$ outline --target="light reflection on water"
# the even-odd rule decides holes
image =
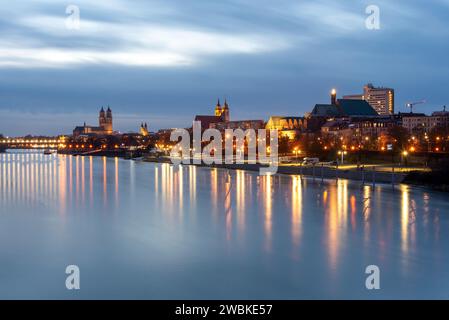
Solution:
[[[76,297],[93,298],[314,298],[448,298],[449,281],[448,260],[449,248],[447,195],[401,185],[394,190],[389,186],[364,186],[344,180],[319,182],[297,176],[259,176],[255,173],[163,164],[140,163],[121,159],[48,155],[25,151],[0,154],[0,248],[2,268],[0,290],[0,298],[71,298],[74,294],[64,290],[64,267],[69,264],[78,264],[82,271],[84,289],[76,293]],[[371,264],[379,265],[382,274],[380,291],[373,293],[364,289],[365,267]]]

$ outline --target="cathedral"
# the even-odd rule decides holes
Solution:
[[[223,106],[221,106],[219,98],[218,101],[215,107],[215,112],[213,116],[207,115],[198,115],[195,117],[195,121],[197,121],[201,122],[201,126],[202,130],[204,130],[210,128],[213,124],[220,123],[228,123],[230,120],[230,110],[226,98]]]
[[[229,108],[226,98],[225,100],[223,108],[222,106],[221,108],[220,101],[219,99],[215,108],[215,116],[217,117],[221,117],[223,123],[224,122],[228,122],[230,121],[229,112]]]
[[[99,126],[97,127],[91,126],[87,126],[85,122],[83,126],[77,126],[73,131],[73,136],[86,135],[109,135],[113,134],[113,123],[112,112],[109,105],[106,112],[103,107],[102,107],[99,113]]]
[[[145,123],[141,123],[140,129],[139,131],[142,136],[148,136],[149,134],[148,126],[146,122]]]

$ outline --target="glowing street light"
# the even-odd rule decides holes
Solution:
[[[293,151],[297,160],[300,160],[298,159],[300,152],[301,154],[301,150],[298,149],[298,147],[295,147]]]
[[[338,151],[338,155],[341,155],[341,164],[344,164],[344,155],[348,154],[347,153],[347,151]]]
[[[407,165],[407,157],[409,153],[407,153],[409,152],[405,150],[402,152],[402,156],[404,164]]]

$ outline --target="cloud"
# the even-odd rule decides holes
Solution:
[[[367,82],[396,88],[396,106],[402,106],[414,97],[447,105],[446,85],[448,74],[447,53],[449,49],[447,21],[449,0],[417,1],[366,0],[348,1],[322,0],[193,0],[73,0],[15,0],[2,7],[0,18],[0,110],[6,110],[0,117],[0,128],[3,133],[45,132],[51,130],[69,132],[76,123],[94,123],[98,106],[109,102],[117,115],[129,113],[143,114],[152,111],[145,119],[155,128],[189,125],[193,114],[209,112],[217,96],[230,98],[233,118],[264,117],[279,109],[285,114],[301,115],[317,102],[327,101],[328,90],[335,85],[343,94],[357,92]],[[65,8],[71,2],[81,8],[81,30],[68,30],[65,25]],[[366,7],[372,3],[380,7],[381,30],[372,31],[365,28]],[[19,114],[12,120],[10,110],[45,112],[43,116],[32,115],[22,121]],[[134,130],[141,121],[138,115],[135,120],[118,120],[116,124]],[[66,118],[53,114],[58,111],[72,114]],[[167,119],[158,119],[158,115],[168,114]],[[92,118],[85,118],[84,113],[90,114]]]
[[[13,19],[4,24],[10,27],[0,31],[0,67],[39,68],[70,68],[88,65],[113,65],[147,67],[187,67],[207,63],[221,56],[256,55],[289,50],[313,50],[314,45],[320,45],[329,41],[336,42],[343,38],[363,39],[368,35],[365,26],[365,1],[350,4],[326,0],[306,1],[301,2],[281,0],[275,5],[268,1],[257,2],[224,0],[219,3],[202,2],[189,5],[182,1],[172,0],[162,1],[152,0],[148,2],[115,0],[111,1],[94,1],[80,0],[76,2],[81,10],[80,30],[71,30],[66,28],[65,4],[58,3],[57,10],[60,14],[55,16],[55,2],[48,0],[34,1],[30,10],[23,9],[20,0],[15,11],[7,10]],[[437,37],[435,30],[439,36],[447,33],[438,19],[429,19],[425,27],[417,22],[419,15],[427,16],[426,12],[415,7],[378,0],[381,11],[381,27],[386,40],[407,29],[419,33]]]
[[[134,50],[107,52],[90,50],[76,50],[56,48],[39,48],[15,47],[17,48],[0,49],[0,67],[41,68],[39,67],[52,68],[58,68],[71,67],[75,65],[98,64],[117,64],[131,66],[176,66],[192,64],[193,61],[188,57],[173,53],[160,51],[156,52],[150,52],[142,50]]]
[[[235,33],[213,30],[199,26],[186,26],[144,22],[138,20],[131,22],[113,21],[100,21],[85,19],[80,20],[80,29],[76,30],[66,28],[66,18],[49,15],[32,15],[19,18],[16,23],[16,33],[12,35],[4,34],[0,43],[0,67],[41,68],[39,67],[62,68],[93,64],[113,64],[131,66],[162,67],[188,66],[200,63],[205,57],[212,56],[238,54],[257,54],[284,49],[288,47],[288,41],[280,34],[275,34],[248,32]]]
[[[332,35],[357,31],[363,31],[365,18],[364,14],[356,11],[357,7],[352,6],[352,8],[344,7],[340,4],[334,2],[324,1],[313,1],[308,2],[302,2],[293,6],[292,12],[312,29],[316,31],[325,30]]]

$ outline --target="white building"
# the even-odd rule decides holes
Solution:
[[[394,114],[394,89],[391,88],[375,87],[370,83],[365,85],[363,94],[349,95],[343,97],[344,99],[359,100],[365,100],[376,110],[379,115],[390,115]]]
[[[418,130],[425,132],[430,132],[433,128],[438,127],[449,128],[449,111],[442,111],[438,112],[433,112],[431,116],[422,115],[416,116],[412,114],[409,116],[402,116],[402,126],[407,129],[411,133]]]

